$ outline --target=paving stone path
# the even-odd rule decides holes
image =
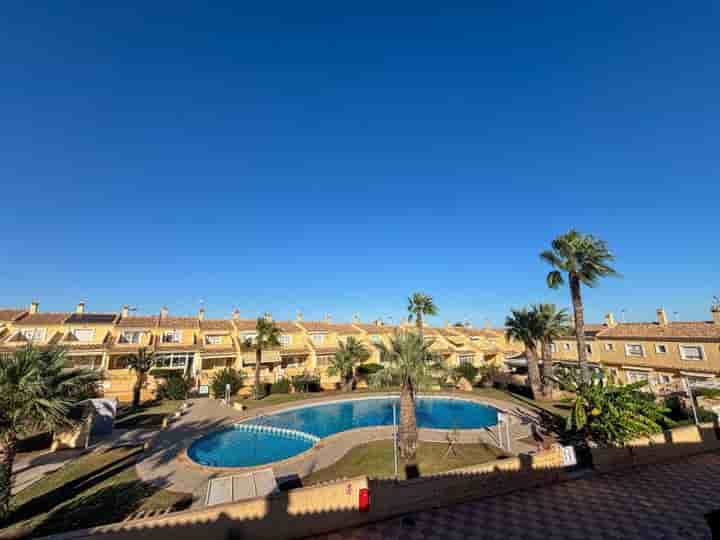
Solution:
[[[677,539],[689,540],[698,539],[710,540],[712,536],[704,518],[706,513],[720,509],[720,454],[706,454],[670,464],[648,466],[625,472],[593,476],[548,487],[531,489],[506,495],[405,516],[363,527],[317,537],[316,540],[438,540],[443,539],[526,540]]]

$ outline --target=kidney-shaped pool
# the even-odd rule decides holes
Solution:
[[[278,413],[253,418],[224,430],[209,434],[195,441],[188,450],[188,456],[198,464],[215,467],[251,467],[287,459],[312,448],[320,439],[340,432],[363,427],[390,426],[393,422],[393,404],[399,416],[399,401],[397,397],[372,397],[351,399],[320,404],[295,407]],[[422,428],[445,429],[479,429],[497,424],[497,409],[470,400],[442,397],[418,397],[416,401],[416,411],[418,426]]]

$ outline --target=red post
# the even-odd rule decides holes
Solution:
[[[370,494],[368,488],[361,488],[359,491],[359,512],[369,512],[370,508]]]

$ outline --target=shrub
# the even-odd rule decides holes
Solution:
[[[685,406],[683,401],[677,396],[672,396],[664,399],[664,406],[668,411],[667,415],[667,420],[662,423],[663,428],[667,429],[679,424],[682,425],[694,424],[694,418],[691,408]],[[715,419],[715,415],[712,411],[696,406],[697,413],[699,422],[713,422]]]
[[[356,367],[356,372],[359,377],[366,377],[371,375],[383,369],[383,367],[381,364],[373,363],[368,363],[366,364],[362,364]]]
[[[211,380],[210,386],[212,393],[215,398],[224,398],[225,396],[226,385],[230,384],[230,395],[236,395],[243,385],[243,378],[241,373],[232,368],[224,368],[224,369],[214,374]]]
[[[296,391],[301,392],[315,392],[320,391],[320,378],[316,376],[308,375],[300,375],[292,377],[292,384]]]
[[[566,430],[577,434],[597,444],[610,446],[615,445],[623,446],[632,439],[661,431],[664,424],[670,421],[665,414],[671,411],[662,405],[657,403],[653,395],[642,391],[641,388],[646,385],[647,380],[625,385],[618,383],[604,372],[592,374],[588,380],[583,380],[578,370],[565,370],[557,376],[562,389],[573,393],[575,398],[570,398],[570,414],[567,419]]]
[[[189,379],[183,377],[178,374],[173,374],[165,379],[165,381],[158,388],[157,395],[159,399],[179,400],[183,400],[187,399],[191,386]]]
[[[473,384],[479,373],[479,369],[471,364],[467,363],[463,363],[456,367],[455,370],[456,374],[460,377],[464,377],[469,383]]]
[[[290,380],[286,378],[282,378],[271,385],[270,390],[270,394],[285,394],[290,393],[291,388],[291,384]]]
[[[709,388],[697,387],[692,389],[695,396],[700,397],[716,398],[720,397],[720,389],[716,388]]]

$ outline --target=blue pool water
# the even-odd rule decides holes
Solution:
[[[261,427],[257,428],[244,424],[205,436],[192,444],[188,451],[189,457],[200,464],[221,467],[248,467],[286,459],[311,448],[317,440],[339,432],[362,427],[393,425],[393,403],[399,415],[398,398],[385,397],[379,398],[354,399],[318,405],[294,408],[288,411],[253,419],[247,422]],[[495,408],[470,401],[458,399],[419,397],[416,402],[417,426],[424,428],[449,429],[477,429],[497,424],[497,412]]]

